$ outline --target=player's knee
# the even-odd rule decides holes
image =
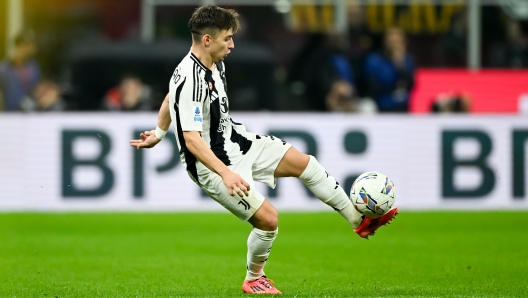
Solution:
[[[277,229],[278,225],[278,212],[274,208],[272,209],[268,209],[264,217],[262,218],[261,223],[261,229],[264,230],[269,231],[273,231]]]
[[[278,215],[276,212],[275,214],[271,216],[270,215],[268,219],[267,217],[266,224],[267,226],[269,231],[273,231],[277,229],[278,227]]]
[[[264,212],[259,212],[258,217],[253,217],[250,221],[255,228],[266,231],[273,231],[277,229],[278,227],[278,214],[276,210],[274,209],[269,209]]]
[[[276,219],[271,219],[261,223],[260,227],[256,227],[258,228],[265,231],[275,231],[278,227],[278,220]]]
[[[269,231],[273,231],[277,229],[278,225],[278,212],[269,202],[265,200],[261,206],[249,220],[250,223],[256,228],[262,230]]]

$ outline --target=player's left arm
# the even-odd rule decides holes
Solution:
[[[169,94],[167,94],[163,102],[159,111],[157,125],[158,127],[154,130],[146,131],[140,134],[140,139],[130,141],[130,145],[138,149],[145,148],[151,148],[160,142],[163,137],[168,130],[171,122],[169,107]]]

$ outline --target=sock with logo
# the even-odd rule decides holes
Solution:
[[[278,234],[278,228],[274,231],[265,231],[255,228],[253,228],[248,238],[247,245],[248,245],[247,262],[247,269],[246,280],[255,280],[259,278],[265,274],[263,270],[270,253],[272,246],[273,242]]]
[[[313,194],[323,202],[336,210],[355,228],[359,227],[363,219],[361,214],[354,208],[348,196],[343,189],[335,179],[327,173],[314,156],[310,156],[310,160],[306,168],[299,178],[310,190]]]

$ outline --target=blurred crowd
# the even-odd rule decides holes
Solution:
[[[75,110],[75,106],[70,104],[63,98],[63,94],[66,89],[61,87],[58,82],[50,78],[42,77],[39,64],[34,58],[37,51],[37,46],[33,32],[29,31],[20,34],[15,37],[13,50],[11,56],[0,62],[0,110],[11,111],[36,112],[51,112]],[[153,109],[151,102],[151,94],[149,86],[143,83],[140,78],[132,74],[125,74],[115,86],[108,90],[102,99],[99,110],[106,111],[149,111]]]
[[[412,55],[408,52],[405,34],[399,27],[392,27],[385,32],[383,40],[383,49],[379,51],[370,51],[359,48],[352,50],[349,36],[332,31],[322,35],[314,35],[312,42],[296,60],[290,72],[290,82],[295,92],[304,94],[310,109],[317,111],[335,111],[368,113],[383,112],[407,112],[409,108],[409,94],[414,84],[414,73],[415,67]]]
[[[434,53],[425,53],[410,42],[408,33],[399,26],[390,26],[377,34],[370,32],[365,24],[364,13],[360,5],[349,9],[349,26],[346,33],[328,29],[303,34],[303,42],[298,42],[289,34],[286,38],[296,46],[290,62],[277,66],[284,72],[275,71],[273,79],[282,86],[283,94],[276,96],[281,100],[300,100],[299,110],[335,112],[376,113],[404,113],[409,111],[410,96],[415,85],[415,71],[423,57]],[[75,100],[71,100],[72,88],[69,80],[42,71],[36,58],[39,40],[32,31],[25,31],[14,37],[12,50],[0,63],[0,110],[32,112],[81,110]],[[159,106],[164,90],[153,92],[153,87],[145,82],[141,73],[124,71],[96,101],[96,111],[155,111]],[[489,44],[489,66],[504,68],[528,68],[528,39],[519,21],[504,18],[504,42]],[[467,51],[467,27],[466,12],[453,15],[448,32],[442,36],[440,50],[449,60],[437,62],[446,67],[464,65]],[[470,94],[452,94],[446,93],[433,100],[430,111],[436,113],[469,111],[471,104]],[[243,28],[235,38],[235,42],[255,42],[254,36],[265,36],[255,24],[248,25],[248,18],[242,14],[241,21]],[[159,39],[171,39],[170,31],[162,26],[159,30]],[[266,28],[273,33],[274,46],[279,47],[282,33]],[[234,98],[232,106],[236,109],[238,101]],[[275,51],[279,55],[286,50],[282,48]],[[280,107],[266,108],[280,111]]]

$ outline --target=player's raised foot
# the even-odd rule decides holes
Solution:
[[[269,279],[265,276],[263,276],[258,279],[250,281],[246,280],[244,280],[244,282],[242,286],[242,290],[246,293],[255,294],[282,294],[280,291],[273,286],[274,281]]]
[[[398,213],[398,208],[394,207],[387,212],[381,216],[377,217],[365,217],[363,221],[359,227],[353,230],[361,237],[369,240],[369,236],[374,235],[377,229],[384,225],[389,224],[395,218]]]

